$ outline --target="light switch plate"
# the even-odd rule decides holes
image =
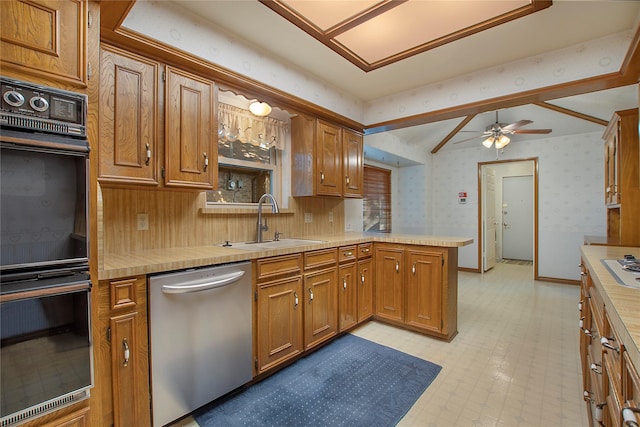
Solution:
[[[304,223],[312,223],[313,219],[313,214],[311,213],[304,213]]]

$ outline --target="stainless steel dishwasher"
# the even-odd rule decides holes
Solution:
[[[244,262],[152,276],[149,281],[149,303],[153,426],[162,426],[180,417],[244,384],[252,379],[252,326],[251,263]]]

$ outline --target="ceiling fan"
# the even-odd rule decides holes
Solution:
[[[454,144],[465,142],[477,138],[485,138],[482,144],[489,149],[494,143],[497,150],[503,148],[511,141],[508,135],[515,134],[547,134],[552,132],[552,129],[519,129],[534,122],[530,120],[522,120],[509,124],[499,122],[498,111],[496,111],[496,122],[486,127],[482,135],[476,136],[455,142]]]

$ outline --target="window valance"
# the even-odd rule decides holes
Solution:
[[[218,134],[220,139],[230,142],[238,141],[255,145],[262,148],[269,148],[273,147],[282,150],[285,148],[286,135],[289,131],[289,125],[287,122],[269,117],[257,117],[247,110],[237,107],[222,103],[218,103]]]

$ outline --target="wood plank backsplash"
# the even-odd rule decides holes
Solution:
[[[167,191],[107,188],[99,188],[98,205],[98,233],[99,263],[102,258],[101,254],[120,253],[161,248],[200,246],[221,243],[225,241],[247,241],[255,238],[257,213],[205,213],[201,212],[202,200],[198,192]],[[291,198],[287,212],[273,215],[268,208],[262,211],[268,222],[269,230],[264,233],[265,238],[271,239],[275,230],[284,233],[284,237],[300,237],[327,234],[335,234],[344,232],[344,208],[342,199],[324,198]],[[137,216],[141,213],[148,215],[149,230],[137,230]],[[313,213],[313,223],[304,224],[304,212]],[[329,221],[330,212],[333,212],[333,222]]]

